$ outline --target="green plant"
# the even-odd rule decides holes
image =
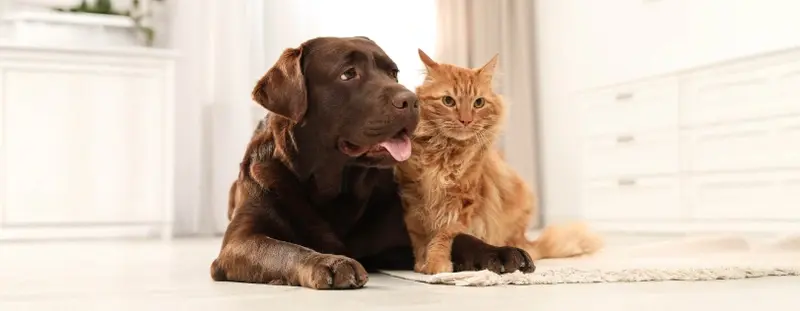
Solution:
[[[147,46],[151,46],[155,36],[155,30],[143,23],[143,19],[152,15],[150,11],[145,12],[141,10],[140,0],[132,0],[132,9],[124,12],[114,10],[111,0],[96,0],[94,3],[90,4],[86,0],[82,0],[80,4],[69,8],[54,8],[54,10],[62,12],[87,13],[125,16],[131,18],[134,24],[134,28],[143,35]],[[155,0],[154,1],[162,2],[166,0]]]
[[[86,0],[82,0],[81,3],[73,7],[67,8],[55,8],[54,10],[62,12],[90,13],[95,14],[118,15],[125,15],[125,12],[119,12],[114,10],[112,5],[111,0],[97,0],[92,4],[88,4]],[[134,1],[138,3],[138,0]]]
[[[151,27],[147,26],[142,23],[143,18],[151,16],[152,12],[148,11],[143,13],[140,9],[140,0],[133,0],[132,5],[132,10],[125,14],[132,19],[134,23],[134,26],[139,32],[143,34],[145,38],[145,42],[147,46],[151,46],[154,40],[155,34],[155,30]],[[159,1],[164,1],[162,0],[156,0]]]

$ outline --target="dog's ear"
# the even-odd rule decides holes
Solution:
[[[289,119],[298,124],[303,118],[307,109],[307,96],[304,78],[301,67],[302,46],[298,48],[290,48],[285,50],[273,66],[257,83],[252,92],[253,99],[262,106],[271,112]]]

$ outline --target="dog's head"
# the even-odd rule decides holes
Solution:
[[[411,151],[409,136],[415,129],[418,123],[418,105],[416,95],[397,82],[398,68],[391,58],[374,42],[364,37],[341,38],[321,37],[304,42],[300,47],[286,49],[274,65],[257,84],[253,92],[253,99],[272,113],[291,120],[296,128],[301,128],[306,133],[313,133],[314,149],[322,148],[351,158],[352,163],[365,166],[387,167],[409,158]]]

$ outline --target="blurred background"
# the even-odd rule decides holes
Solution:
[[[605,232],[652,233],[725,232],[776,232],[800,228],[800,52],[800,2],[793,0],[414,0],[392,1],[342,0],[0,0],[0,242],[97,238],[157,238],[218,236],[225,230],[228,187],[237,175],[239,159],[255,125],[266,112],[249,98],[254,82],[273,64],[282,50],[317,36],[369,36],[400,65],[400,81],[411,89],[422,81],[423,68],[416,53],[419,47],[441,62],[477,67],[499,53],[500,64],[496,87],[511,105],[506,130],[498,144],[509,161],[538,193],[541,223],[583,219]]]

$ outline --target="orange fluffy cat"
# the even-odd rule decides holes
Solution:
[[[466,270],[487,269],[500,273],[517,271],[533,272],[533,264],[524,262],[544,258],[568,257],[591,253],[602,247],[601,239],[579,224],[546,228],[537,240],[528,241],[524,235],[536,208],[532,193],[526,184],[504,161],[493,145],[502,125],[506,108],[500,96],[493,92],[492,79],[497,60],[497,55],[481,68],[472,69],[437,63],[420,50],[419,55],[427,70],[425,82],[416,89],[421,108],[420,123],[412,139],[412,157],[398,166],[396,172],[405,208],[405,218],[414,250],[415,271],[428,274]],[[464,247],[496,250],[485,259],[462,259],[456,253],[457,247]],[[466,241],[473,240],[483,244],[458,244],[459,235]]]

